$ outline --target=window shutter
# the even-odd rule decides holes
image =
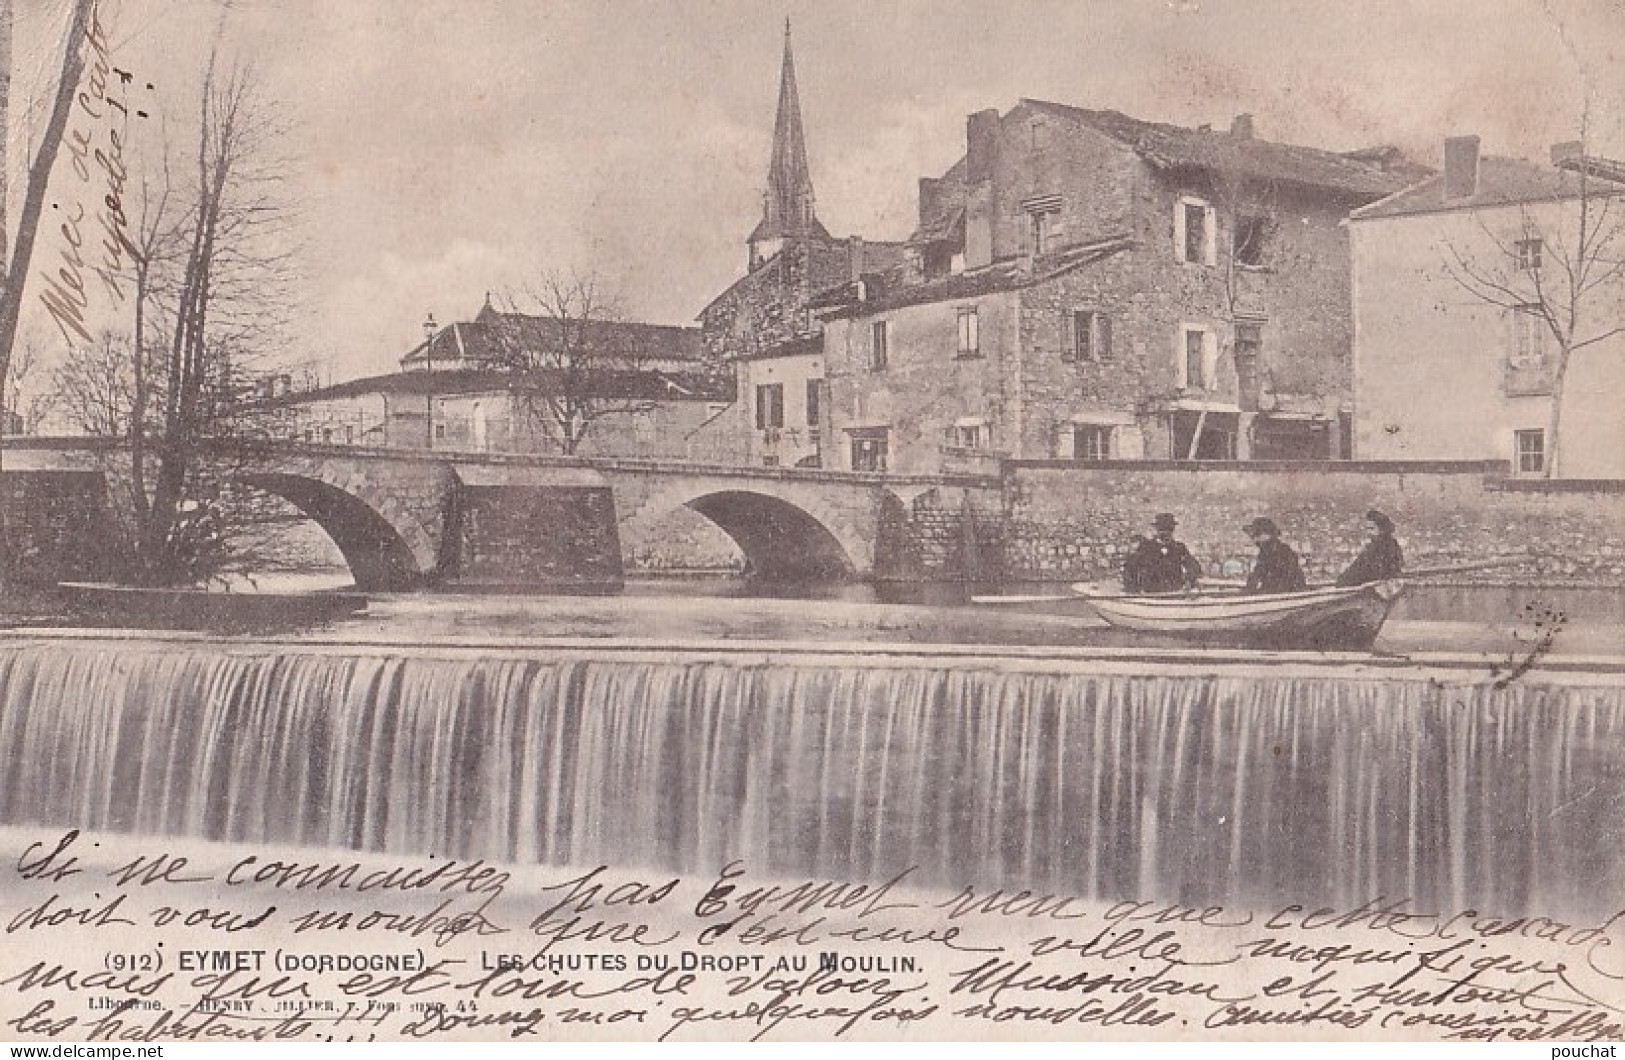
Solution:
[[[1203,218],[1204,228],[1203,239],[1204,259],[1206,266],[1216,266],[1216,247],[1217,239],[1216,210],[1210,206],[1203,209]]]
[[[1191,384],[1187,372],[1187,360],[1186,344],[1187,329],[1182,327],[1175,330],[1174,339],[1174,357],[1176,369],[1176,383],[1179,388],[1188,388]]]
[[[1094,347],[1094,353],[1096,360],[1103,362],[1110,361],[1113,355],[1112,337],[1112,318],[1106,313],[1095,314],[1096,333]]]
[[[1185,261],[1186,240],[1185,205],[1184,199],[1175,199],[1174,225],[1174,247],[1177,261]]]
[[[1217,380],[1218,346],[1216,333],[1209,331],[1204,331],[1202,341],[1202,369],[1203,373],[1202,386],[1204,390],[1216,390]]]

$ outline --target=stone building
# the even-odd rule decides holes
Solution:
[[[904,472],[987,469],[998,457],[1069,459],[1334,459],[1346,455],[1352,403],[1347,213],[1411,184],[1419,172],[1390,149],[1337,153],[1259,139],[1245,114],[1227,130],[1189,129],[1025,99],[1005,114],[989,109],[968,117],[966,153],[944,176],[920,180],[918,226],[898,267],[869,271],[815,296],[829,394],[820,411],[841,455],[826,466]]]
[[[746,272],[702,309],[699,319],[707,356],[718,371],[734,375],[740,400],[732,421],[737,445],[727,462],[777,466],[821,466],[825,438],[820,428],[824,375],[821,323],[810,311],[814,294],[901,263],[903,245],[832,236],[817,217],[801,116],[789,27],[787,22],[775,126],[761,218],[747,240]]]
[[[402,371],[274,397],[278,432],[285,437],[315,443],[455,451],[621,457],[720,462],[732,447],[723,423],[734,402],[732,381],[704,371],[698,328],[604,321],[572,322],[495,310],[488,301],[474,320],[444,326],[400,359]],[[556,350],[565,342],[579,343],[580,356],[537,356],[535,351]]]
[[[1533,477],[1625,478],[1625,420],[1618,407],[1625,385],[1625,281],[1621,263],[1625,247],[1625,166],[1583,156],[1577,144],[1554,147],[1552,165],[1480,154],[1476,136],[1447,140],[1444,173],[1354,213],[1350,222],[1354,275],[1355,454],[1362,459],[1507,460],[1514,474]],[[1554,400],[1562,394],[1556,447],[1552,438]],[[1572,351],[1558,381],[1564,345]]]

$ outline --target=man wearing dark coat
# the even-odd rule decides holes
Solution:
[[[1184,544],[1174,539],[1175,519],[1171,513],[1160,513],[1153,519],[1153,537],[1141,539],[1125,561],[1123,571],[1124,589],[1131,593],[1171,593],[1193,588],[1202,574],[1202,568]]]
[[[1337,579],[1337,586],[1355,586],[1397,577],[1403,571],[1403,553],[1393,535],[1394,527],[1392,520],[1381,511],[1374,509],[1367,512],[1365,518],[1370,536],[1367,545],[1356,559]]]
[[[1283,593],[1301,591],[1307,587],[1296,552],[1279,539],[1279,529],[1271,518],[1257,517],[1244,528],[1258,549],[1257,559],[1243,591],[1250,594]]]

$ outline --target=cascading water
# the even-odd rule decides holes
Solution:
[[[685,659],[565,650],[547,656],[398,655],[363,649],[287,653],[215,646],[19,640],[0,648],[0,823],[551,863],[643,865],[704,874],[736,858],[765,873],[881,879],[916,865],[915,883],[1043,888],[1086,896],[1238,901],[1302,897],[1357,902],[1379,896],[1501,912],[1616,909],[1625,868],[1625,690],[1592,682],[1521,681],[1501,690],[1474,676],[1342,670],[1146,676],[1088,664],[846,657],[690,653]]]

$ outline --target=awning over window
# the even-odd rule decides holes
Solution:
[[[1086,410],[1072,415],[1068,421],[1071,425],[1088,426],[1132,426],[1138,423],[1132,413],[1115,410]]]

